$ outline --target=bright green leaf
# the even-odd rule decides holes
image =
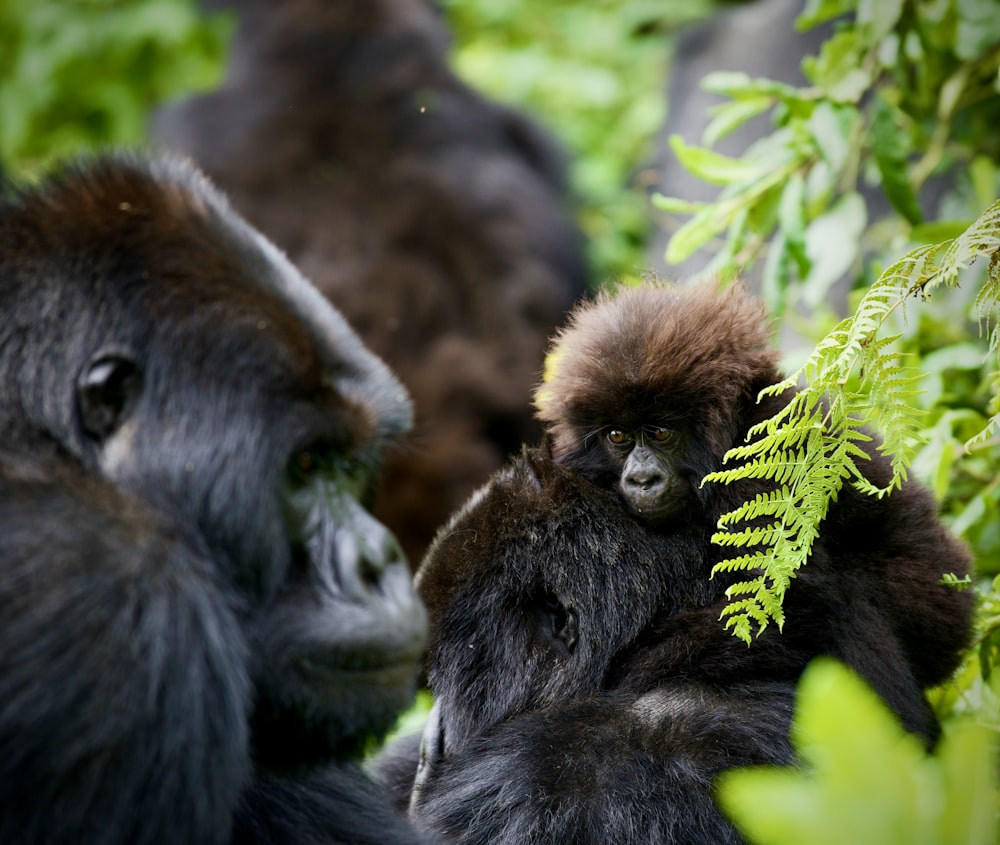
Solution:
[[[851,139],[858,116],[856,110],[841,108],[829,102],[821,102],[816,107],[806,124],[814,142],[823,159],[834,172],[841,172],[851,152]]]
[[[759,96],[746,99],[734,100],[714,109],[714,116],[702,135],[702,142],[708,146],[712,146],[720,139],[728,135],[750,120],[767,110],[772,104],[771,98],[764,96]]]
[[[803,285],[804,300],[815,306],[825,301],[831,286],[848,272],[858,256],[860,239],[867,222],[867,207],[862,197],[856,193],[848,193],[839,198],[829,211],[808,225],[805,235],[805,250],[812,267]]]
[[[796,30],[803,31],[825,22],[847,14],[854,11],[857,0],[807,0],[802,12],[795,22]]]
[[[669,213],[684,214],[693,214],[705,207],[706,203],[686,200],[675,197],[669,197],[659,192],[654,192],[650,198],[651,203],[658,209]]]
[[[920,740],[904,731],[882,702],[850,669],[827,659],[817,659],[808,668],[801,679],[792,737],[803,763],[803,768],[755,768],[726,772],[718,780],[718,796],[723,809],[756,845],[980,845],[995,843],[997,834],[995,785],[992,768],[996,745],[986,728],[966,723],[947,734],[936,757],[927,755]]]
[[[686,144],[681,136],[675,134],[670,137],[670,145],[682,166],[692,174],[708,182],[715,184],[725,184],[753,179],[762,174],[760,165],[720,154],[707,149]]]
[[[866,35],[873,43],[887,36],[895,27],[901,15],[905,0],[858,0],[856,18],[858,23],[866,29]]]
[[[818,57],[806,57],[803,62],[803,70],[813,83],[820,87],[831,100],[844,103],[857,103],[870,87],[872,81],[870,72],[865,70],[862,63],[863,47],[856,30],[846,30],[836,34],[825,42]]]

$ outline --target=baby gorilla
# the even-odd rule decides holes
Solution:
[[[774,415],[788,400],[791,392],[757,401],[760,390],[782,380],[762,306],[738,285],[722,292],[709,284],[683,287],[649,283],[602,293],[595,301],[579,306],[553,344],[545,380],[536,393],[536,407],[550,434],[554,459],[601,488],[616,493],[620,503],[654,533],[695,535],[706,556],[705,579],[712,565],[732,552],[709,541],[721,516],[773,488],[768,481],[749,479],[731,485],[701,484],[706,474],[721,469],[726,451],[745,442],[751,426]],[[785,637],[769,630],[739,661],[744,673],[756,666],[769,677],[779,670],[798,672],[803,654],[830,653],[856,668],[901,717],[908,728],[935,737],[938,725],[919,690],[944,681],[954,669],[970,635],[972,596],[939,584],[944,572],[965,575],[971,569],[969,552],[941,525],[931,495],[911,481],[889,496],[878,500],[846,485],[830,508],[808,562],[787,593]],[[716,599],[699,622],[686,611],[662,622],[652,640],[688,629],[688,652],[667,649],[659,670],[724,680],[737,651],[748,650],[716,622],[728,602],[723,589],[746,575],[715,576]],[[885,487],[891,475],[890,463],[873,438],[861,469],[874,485]]]
[[[0,710],[0,843],[257,843],[416,842],[415,836],[350,758],[391,725],[411,697],[425,637],[425,615],[412,589],[408,568],[392,535],[368,514],[382,445],[408,428],[411,409],[403,388],[330,306],[268,241],[244,222],[199,172],[181,162],[118,155],[73,165],[31,189],[0,191]]]

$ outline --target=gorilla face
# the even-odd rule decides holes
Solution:
[[[430,680],[437,700],[435,740],[444,754],[463,745],[469,737],[512,715],[605,690],[616,668],[616,658],[655,614],[689,604],[706,602],[709,588],[696,533],[667,537],[646,531],[618,507],[613,494],[597,488],[536,450],[524,454],[470,500],[439,534],[417,575],[418,589],[428,608],[431,622]]]
[[[28,318],[33,334],[47,343],[39,378],[29,389],[44,400],[24,399],[29,425],[53,433],[84,469],[167,519],[177,534],[213,561],[216,581],[231,588],[231,601],[244,629],[253,691],[253,743],[256,762],[269,766],[300,765],[348,750],[369,732],[385,730],[410,697],[425,638],[425,615],[411,587],[407,565],[392,535],[369,514],[382,446],[410,425],[410,406],[404,390],[337,314],[273,246],[242,222],[198,173],[175,162],[142,163],[115,158],[52,181],[40,195],[24,197],[20,213],[26,233],[16,248],[31,277],[3,298],[25,300],[11,310],[13,324]],[[22,361],[4,361],[8,374],[31,360],[33,349],[25,348]],[[55,273],[44,264],[61,260],[66,264]],[[46,257],[48,233],[58,243]]]

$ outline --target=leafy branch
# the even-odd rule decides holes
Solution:
[[[773,480],[775,491],[760,495],[721,518],[712,542],[751,551],[718,563],[712,573],[754,570],[756,577],[733,584],[727,592],[726,627],[749,643],[754,622],[759,634],[771,620],[783,624],[782,598],[797,570],[808,560],[821,523],[845,482],[869,495],[884,496],[903,481],[921,431],[922,413],[914,401],[920,371],[908,364],[900,364],[892,346],[896,336],[878,336],[890,315],[912,298],[926,299],[938,287],[957,287],[960,272],[979,258],[988,258],[987,280],[979,295],[979,314],[987,322],[991,355],[1000,355],[1000,329],[996,315],[1000,298],[1000,204],[997,200],[958,238],[912,250],[886,269],[865,294],[855,314],[839,323],[816,347],[804,365],[784,381],[762,391],[762,395],[777,395],[805,380],[806,384],[780,412],[749,430],[747,443],[730,450],[725,460],[737,466],[707,475],[705,481],[727,483],[748,478]],[[885,487],[875,486],[862,471],[868,455],[858,444],[872,440],[862,427],[870,423],[885,434],[878,450],[892,457],[892,477]],[[982,430],[966,446],[970,449],[996,432],[1000,415],[995,411]]]

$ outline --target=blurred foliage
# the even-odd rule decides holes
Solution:
[[[928,754],[919,738],[905,732],[878,697],[843,665],[819,659],[809,666],[800,683],[792,738],[802,765],[798,768],[761,768],[732,771],[719,777],[719,802],[754,845],[841,845],[994,845],[998,836],[995,758],[996,734],[970,718],[951,721],[933,755]]]
[[[580,202],[580,222],[589,240],[595,281],[638,276],[645,270],[644,247],[648,238],[650,222],[643,167],[652,138],[664,119],[667,64],[675,28],[709,14],[718,4],[712,0],[550,0],[442,0],[455,39],[454,62],[458,73],[475,87],[496,98],[532,113],[568,147],[572,160],[571,181]]]
[[[229,17],[217,16],[207,20],[197,13],[193,0],[1,0],[0,5],[0,163],[11,170],[34,171],[51,159],[102,144],[135,144],[144,141],[150,109],[168,97],[214,86],[221,80],[225,51],[233,22]]]

